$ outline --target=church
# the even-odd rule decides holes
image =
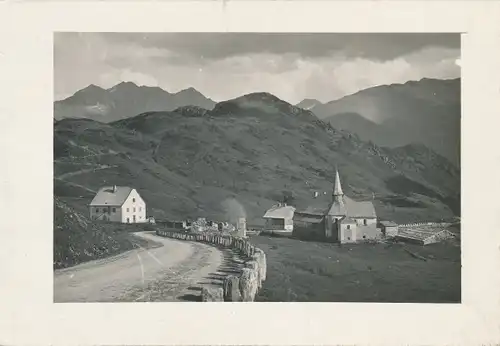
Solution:
[[[294,214],[294,235],[299,238],[304,238],[337,242],[342,243],[351,243],[381,237],[381,231],[377,227],[377,215],[372,201],[356,201],[345,195],[343,192],[339,175],[338,170],[336,170],[335,181],[330,201],[325,203],[324,206],[318,208],[310,206],[302,210],[297,209]]]

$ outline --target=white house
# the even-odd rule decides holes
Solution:
[[[89,205],[90,220],[94,220],[127,223],[140,223],[147,222],[146,215],[146,205],[144,201],[136,190],[132,188],[124,186],[110,186],[100,188],[96,195]]]

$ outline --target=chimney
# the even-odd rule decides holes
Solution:
[[[246,218],[242,217],[243,218],[239,218],[237,224],[237,231],[239,236],[245,238],[246,236]]]
[[[113,191],[112,189],[113,193],[116,193],[116,189],[117,189],[116,185],[113,185]]]

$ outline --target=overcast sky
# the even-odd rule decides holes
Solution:
[[[225,100],[252,92],[263,91],[269,92],[291,103],[296,103],[305,98],[313,98],[327,102],[372,86],[418,80],[425,77],[446,79],[460,77],[460,36],[456,34],[275,34],[229,33],[56,33],[54,37],[54,83],[56,99],[62,99],[91,84],[108,88],[122,81],[132,81],[139,85],[158,86],[170,92],[175,92],[192,86],[215,101]]]

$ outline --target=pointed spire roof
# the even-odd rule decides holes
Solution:
[[[336,196],[343,196],[344,194],[342,190],[342,189],[339,176],[338,169],[336,169],[336,173],[334,186],[333,195]]]

